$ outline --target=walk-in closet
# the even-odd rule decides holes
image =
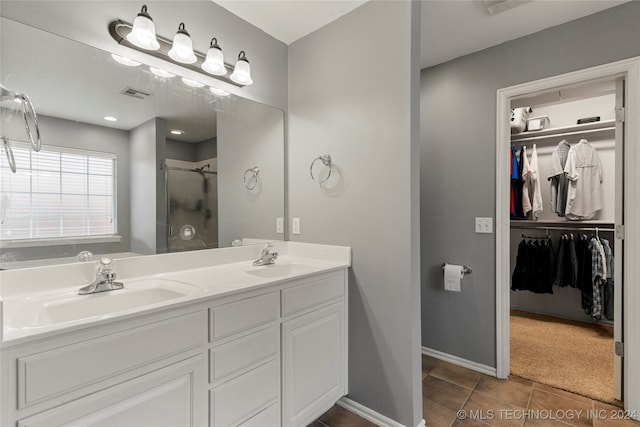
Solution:
[[[622,212],[622,124],[616,120],[616,112],[623,104],[623,80],[612,78],[535,94],[511,101],[512,117],[510,160],[510,264],[511,280],[510,303],[510,373],[514,375],[614,404],[621,400],[621,363],[614,353],[616,337],[622,333],[621,314],[621,278],[615,225]]]

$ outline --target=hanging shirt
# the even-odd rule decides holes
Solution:
[[[570,149],[568,154],[567,161],[564,170],[569,180],[568,194],[566,208],[566,218],[574,220],[592,219],[597,212],[603,208],[602,180],[602,165],[599,157],[595,149],[590,145],[586,139],[582,139],[578,144]]]
[[[531,198],[532,180],[531,173],[532,173],[528,159],[526,151],[526,146],[523,146],[521,150],[522,166],[522,207],[525,218],[532,209]]]
[[[532,219],[537,220],[543,210],[543,205],[541,193],[540,179],[540,175],[538,163],[538,157],[536,147],[534,143],[533,150],[531,156],[530,169],[530,173],[529,178],[531,183],[532,189]]]
[[[600,320],[602,316],[602,301],[600,291],[600,289],[606,279],[603,266],[606,261],[602,256],[602,246],[598,239],[594,237],[591,239],[589,247],[592,255],[592,298],[591,317],[595,320]]]
[[[548,177],[548,180],[552,182],[550,186],[551,192],[551,209],[561,217],[565,216],[565,212],[567,200],[568,182],[569,181],[564,172],[564,169],[567,161],[568,153],[571,148],[567,141],[562,140],[554,150],[551,159],[551,172]]]

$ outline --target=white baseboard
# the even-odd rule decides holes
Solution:
[[[495,377],[497,376],[497,372],[496,368],[486,365],[471,361],[433,349],[422,347],[422,354],[441,360],[469,369]]]
[[[377,412],[346,397],[342,397],[337,403],[340,406],[381,427],[407,427]],[[426,423],[424,419],[415,427],[425,427]]]

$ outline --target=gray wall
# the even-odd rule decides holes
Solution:
[[[219,246],[230,246],[233,240],[246,238],[282,240],[284,236],[276,233],[276,217],[283,217],[284,203],[284,146],[283,142],[284,126],[284,115],[282,111],[255,102],[239,99],[236,102],[236,108],[220,111],[217,116],[218,226],[219,233],[218,238]],[[255,188],[251,191],[244,187],[243,180],[245,171],[257,165],[260,170]]]
[[[195,143],[192,143],[166,138],[165,155],[166,158],[191,162],[197,162],[217,157],[217,143],[215,137]]]
[[[131,23],[144,3],[155,22],[157,34],[170,39],[175,33],[180,22],[184,22],[192,38],[194,49],[206,54],[211,37],[216,37],[225,54],[226,62],[235,64],[239,50],[245,50],[252,67],[253,85],[240,89],[230,85],[225,88],[237,94],[285,110],[287,103],[287,46],[209,0],[190,1],[182,0],[165,1],[161,0],[139,2],[133,1],[58,1],[54,0],[36,1],[23,0],[19,1],[2,0],[2,16],[108,51],[119,53],[152,65],[155,59],[117,44],[108,33],[108,23],[118,18]],[[178,68],[185,76],[215,83],[219,81],[164,61],[162,67],[170,71]]]
[[[640,2],[635,1],[605,11],[424,70],[421,75],[421,204],[422,278],[422,342],[424,346],[492,367],[496,367],[495,306],[495,235],[474,234],[474,216],[495,217],[495,189],[496,91],[500,88],[561,74],[640,55]],[[441,263],[445,261],[469,264],[474,267],[473,274],[464,279],[461,293],[443,292]]]
[[[88,250],[95,254],[102,254],[129,251],[130,245],[129,177],[129,141],[128,132],[110,128],[66,120],[48,116],[38,115],[44,145],[48,145],[103,152],[116,153],[117,195],[117,233],[122,236],[121,242],[72,245],[66,245],[2,249],[2,261],[55,258],[66,256],[73,256],[84,250]],[[3,135],[14,135],[9,128],[18,127],[18,135],[24,135],[24,123],[20,120],[13,120],[3,124]],[[25,136],[19,136],[16,138],[24,140]]]
[[[415,426],[422,418],[419,327],[418,202],[418,65],[413,62],[419,42],[419,2],[376,1],[367,3],[317,31],[291,44],[289,48],[289,140],[288,156],[290,215],[301,219],[301,235],[291,235],[291,240],[352,246],[353,262],[349,277],[349,398],[407,426]],[[314,157],[328,153],[333,157],[334,169],[330,179],[323,185],[312,182],[308,168]]]
[[[131,212],[136,212],[131,217],[131,251],[143,254],[155,254],[159,249],[166,248],[166,238],[160,228],[162,226],[166,234],[166,203],[164,195],[164,172],[160,170],[159,166],[164,157],[164,123],[163,119],[153,118],[130,131],[130,166],[131,170],[130,199]]]

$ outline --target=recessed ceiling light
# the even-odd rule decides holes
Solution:
[[[230,92],[211,86],[209,88],[212,93],[218,96],[229,96],[230,94]]]
[[[115,61],[121,64],[126,66],[135,67],[141,65],[141,63],[128,58],[123,56],[117,55],[112,53],[111,56]]]
[[[186,78],[183,77],[182,79],[183,83],[189,86],[196,88],[200,88],[205,86],[204,84],[194,80]]]
[[[150,71],[157,76],[164,78],[171,78],[176,76],[172,73],[155,67],[149,67]]]
[[[177,129],[174,129],[170,130],[170,133],[174,135],[183,135],[185,132],[181,130]]]
[[[107,121],[114,122],[118,121],[118,119],[114,117],[110,116],[106,116],[102,118]]]

